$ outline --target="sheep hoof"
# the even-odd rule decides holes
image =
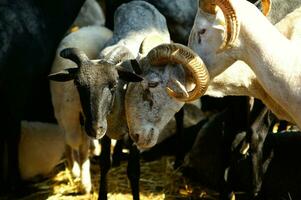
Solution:
[[[240,151],[240,152],[242,155],[246,155],[250,147],[250,144],[245,142],[244,140],[241,150]]]

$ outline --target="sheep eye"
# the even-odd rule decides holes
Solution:
[[[111,88],[110,89],[111,93],[114,93],[116,89],[115,87]]]
[[[201,29],[198,33],[198,43],[201,44],[202,40],[202,36],[206,31],[206,29]]]
[[[110,85],[109,83],[109,88],[112,94],[113,93],[114,93],[117,87],[117,83],[111,83]]]
[[[79,87],[80,85],[79,80],[75,79],[74,78],[74,83],[76,87]]]
[[[202,29],[199,31],[199,35],[201,35],[205,34],[206,30],[207,29]]]
[[[147,90],[144,90],[142,97],[144,102],[145,101],[149,102],[149,106],[152,107],[153,106],[153,102],[152,97],[150,90],[146,89]]]
[[[159,82],[151,81],[149,82],[148,83],[148,87],[153,88],[158,86]]]

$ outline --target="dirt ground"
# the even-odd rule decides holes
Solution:
[[[180,172],[173,170],[172,166],[174,161],[174,157],[162,157],[161,159],[150,162],[141,161],[140,197],[141,200],[178,200],[208,199],[215,200],[218,194],[197,184],[190,181],[182,176]],[[70,173],[66,170],[64,170],[63,162],[60,167],[62,170],[54,173],[52,177],[41,182],[33,184],[35,191],[19,200],[39,200],[43,199],[52,200],[83,200],[90,199],[92,200],[97,199],[98,195],[99,167],[93,163],[91,168],[94,190],[92,194],[84,195],[79,194],[75,182],[70,180]],[[132,198],[129,183],[126,176],[126,169],[127,163],[123,161],[120,166],[111,169],[108,175],[108,185],[109,189],[108,200],[131,200]]]

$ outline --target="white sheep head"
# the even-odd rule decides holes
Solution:
[[[126,113],[130,136],[134,140],[138,147],[142,149],[149,148],[155,145],[162,130],[174,115],[184,104],[182,101],[194,101],[196,96],[201,95],[205,92],[209,81],[208,73],[201,59],[187,47],[179,44],[163,44],[159,42],[158,46],[154,45],[150,48],[143,48],[148,45],[148,36],[143,42],[140,48],[142,55],[148,54],[139,61],[140,70],[144,80],[138,83],[130,83],[127,90],[125,102]],[[150,41],[155,41],[154,38]]]
[[[229,66],[233,64],[236,60],[231,53],[232,50],[235,51],[234,47],[240,44],[239,38],[240,28],[240,22],[232,3],[233,0],[199,0],[199,6],[198,11],[196,15],[193,27],[191,31],[189,39],[188,46],[196,52],[204,61],[212,78],[219,74]],[[262,2],[264,15],[267,15],[270,8],[270,4],[269,0],[263,0]]]

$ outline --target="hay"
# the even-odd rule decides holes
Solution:
[[[212,200],[217,199],[217,194],[193,182],[182,176],[180,172],[173,170],[174,157],[163,157],[159,160],[148,162],[141,161],[140,197],[141,200],[161,200],[202,199],[210,199]],[[33,200],[37,199],[58,200],[88,200],[86,199],[96,200],[98,196],[99,178],[99,166],[92,164],[91,169],[93,185],[94,186],[93,193],[88,195],[81,195],[77,185],[78,181],[72,181],[69,170],[58,171],[53,177],[33,185],[36,191],[25,197],[21,200]],[[127,162],[122,162],[120,166],[112,168],[108,174],[108,200],[132,200],[130,185],[126,173]]]

